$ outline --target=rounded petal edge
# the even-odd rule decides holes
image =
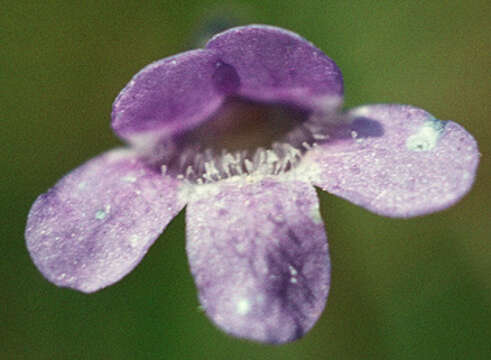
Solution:
[[[343,95],[343,83],[342,74],[335,62],[312,44],[296,33],[277,27],[265,25],[248,25],[230,29],[214,36],[207,44],[205,48],[217,51],[222,61],[232,66],[239,76],[241,85],[238,91],[239,95],[259,101],[269,101],[290,102],[313,110],[330,111],[341,104]]]
[[[424,110],[405,105],[381,105],[363,106],[349,111],[351,123],[339,127],[331,136],[329,140],[321,144],[307,156],[307,160],[315,163],[318,167],[313,183],[330,193],[340,196],[377,214],[392,217],[409,217],[423,215],[448,208],[457,202],[471,189],[477,169],[480,155],[475,139],[461,126],[455,122],[438,120]]]
[[[186,52],[157,61],[145,67],[135,75],[120,93],[113,103],[112,119],[112,128],[120,137],[133,143],[150,142],[157,142],[159,138],[183,131],[198,124],[209,116],[221,105],[224,95],[214,82],[213,77],[218,61],[215,51],[198,49]]]
[[[311,329],[320,316],[324,308],[329,289],[330,267],[326,234],[319,210],[317,195],[312,185],[300,182],[280,182],[269,179],[250,184],[221,184],[214,193],[190,202],[186,210],[187,228],[187,252],[192,273],[199,291],[199,299],[206,313],[218,327],[231,335],[256,341],[275,344],[290,342],[300,338]]]
[[[184,205],[177,200],[177,184],[174,180],[161,177],[159,173],[145,166],[133,152],[125,150],[113,150],[94,158],[68,174],[46,193],[39,196],[33,205],[28,216],[25,234],[27,247],[33,261],[40,271],[48,280],[61,287],[69,287],[83,292],[90,293],[117,282],[135,267],[172,218],[181,210]]]

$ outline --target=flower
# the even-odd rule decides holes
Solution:
[[[479,153],[474,138],[455,122],[438,120],[423,110],[404,105],[369,105],[344,112],[340,110],[343,92],[342,75],[335,63],[313,45],[294,33],[271,26],[254,25],[230,29],[212,38],[203,49],[190,51],[152,63],[136,74],[115,100],[112,115],[112,128],[129,146],[108,151],[71,172],[35,201],[29,214],[26,231],[27,247],[34,262],[44,276],[56,285],[90,293],[117,282],[135,267],[172,218],[186,205],[187,253],[202,305],[208,316],[227,333],[261,342],[282,343],[298,339],[313,326],[323,310],[329,289],[330,267],[326,237],[314,185],[381,215],[393,217],[417,216],[447,208],[459,200],[471,188],[479,160]]]

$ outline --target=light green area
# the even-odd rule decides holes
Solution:
[[[491,359],[491,305],[490,150],[490,1],[477,1],[228,1],[225,5],[218,1],[6,1],[0,14],[1,204],[0,359],[283,359]],[[184,213],[173,221],[138,268],[121,282],[92,296],[54,287],[40,276],[25,249],[23,234],[27,213],[34,199],[70,170],[99,153],[120,143],[108,128],[112,101],[133,74],[149,62],[190,48],[204,19],[219,14],[226,19],[237,18],[240,23],[266,23],[292,29],[316,44],[337,62],[344,74],[347,107],[376,102],[399,102],[420,106],[439,118],[456,120],[477,137],[483,157],[474,189],[461,203],[447,211],[422,218],[399,220],[378,217],[335,197],[321,193],[321,211],[326,222],[332,258],[332,286],[327,308],[317,326],[303,340],[281,347],[264,346],[233,339],[216,330],[199,309],[184,250]]]

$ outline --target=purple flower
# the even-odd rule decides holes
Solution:
[[[129,146],[102,154],[68,174],[51,189],[36,200],[29,214],[26,232],[27,246],[34,262],[45,277],[57,285],[90,293],[117,282],[135,267],[172,218],[186,205],[187,253],[202,305],[209,317],[228,334],[263,342],[282,343],[298,339],[313,326],[323,310],[329,289],[330,266],[326,236],[313,184],[380,215],[395,217],[417,216],[447,208],[459,200],[471,187],[480,155],[474,138],[457,124],[438,120],[423,110],[404,105],[369,105],[344,112],[340,110],[343,92],[342,75],[335,62],[298,35],[279,28],[255,25],[231,29],[212,38],[203,49],[189,51],[151,64],[138,73],[121,92],[113,105],[112,128]]]

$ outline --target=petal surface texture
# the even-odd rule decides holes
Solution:
[[[46,193],[38,197],[30,210],[26,230],[27,247],[34,262],[43,275],[58,286],[73,288],[85,292],[92,292],[118,281],[135,267],[168,223],[184,207],[176,201],[177,183],[146,167],[138,160],[132,152],[125,150],[113,150],[95,158],[68,174]]]
[[[294,103],[300,106],[314,107],[322,107],[324,101],[332,97],[341,99],[343,94],[343,83],[341,71],[331,59],[309,42],[293,32],[275,27],[262,25],[253,25],[234,28],[217,35],[209,41],[206,48],[218,51],[221,60],[235,69],[240,79],[240,87],[237,94],[256,100],[273,101],[286,101]]]
[[[220,184],[214,193],[189,203],[187,210],[187,251],[192,273],[198,288],[200,301],[208,316],[221,328],[229,334],[257,341],[271,343],[284,343],[299,338],[312,327],[322,312],[328,292],[330,268],[326,235],[319,211],[317,195],[312,185],[300,182],[278,182],[270,179],[250,184]]]
[[[350,112],[352,122],[348,125],[340,127],[331,134],[331,138],[308,155],[321,168],[313,182],[330,193],[335,194],[378,214],[393,217],[408,217],[426,214],[447,208],[459,200],[472,186],[480,155],[474,138],[463,128],[454,122],[438,120],[423,110],[408,106],[398,105],[375,105],[359,107]]]
[[[216,110],[224,99],[221,90],[215,86],[212,78],[218,59],[212,50],[193,50],[160,60],[147,66],[137,73],[121,92],[113,103],[112,126],[115,132],[121,137],[132,142],[141,141],[156,141],[159,137],[184,130],[197,124]]]

